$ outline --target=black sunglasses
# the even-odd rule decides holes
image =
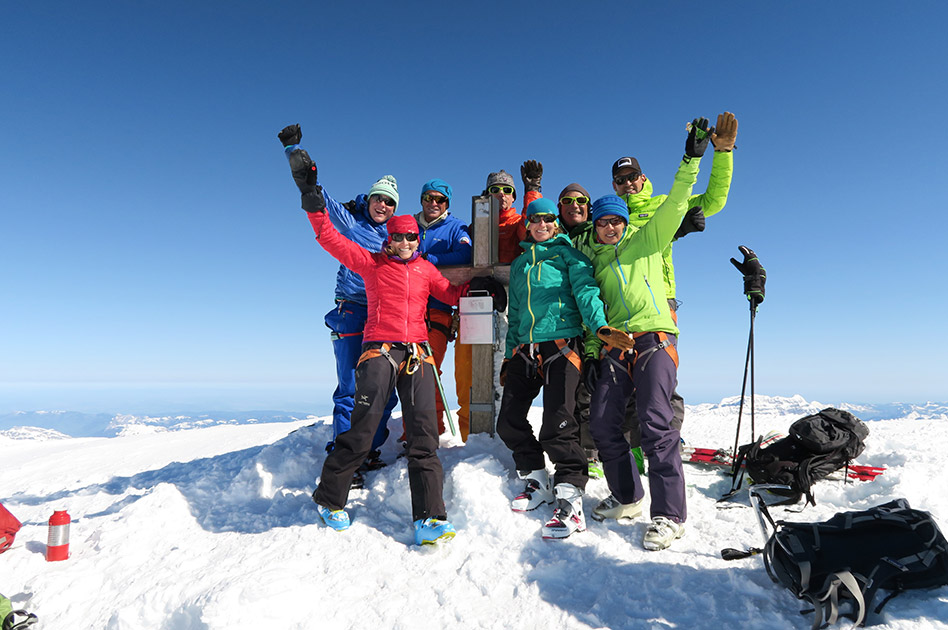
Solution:
[[[618,175],[614,177],[614,181],[616,185],[623,185],[627,182],[631,182],[637,179],[641,176],[641,173],[633,173],[628,175]]]
[[[400,242],[404,240],[410,242],[414,242],[418,240],[418,234],[414,233],[394,233],[390,235],[393,242]]]
[[[389,207],[395,207],[396,203],[394,200],[385,196],[376,194],[371,197],[371,199],[381,203]]]
[[[544,214],[536,213],[528,216],[529,223],[540,223],[541,221],[547,223],[554,223],[557,221],[557,217],[552,214]]]

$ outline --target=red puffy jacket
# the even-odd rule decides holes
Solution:
[[[364,342],[389,342],[422,343],[427,341],[428,334],[425,317],[429,295],[449,305],[456,306],[466,287],[453,285],[427,260],[418,256],[408,261],[390,257],[387,253],[372,253],[341,235],[335,228],[325,212],[308,214],[317,239],[326,251],[346,267],[360,275],[364,279],[368,306],[368,315],[363,337]]]

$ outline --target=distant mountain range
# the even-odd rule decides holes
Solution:
[[[282,422],[288,422],[317,417],[310,414],[267,410],[241,412],[217,412],[213,411],[159,416],[99,413],[95,414],[69,411],[35,411],[0,414],[0,436],[12,439],[26,439],[43,440],[73,437],[112,437],[123,435],[183,430],[223,424],[234,425]]]
[[[112,437],[123,435],[182,430],[224,424],[238,425],[260,423],[288,422],[317,417],[311,414],[268,410],[241,412],[219,412],[211,411],[186,414],[156,416],[100,413],[96,414],[67,411],[35,411],[0,414],[0,436],[10,439],[46,440],[73,437]],[[806,400],[802,396],[782,397],[757,395],[754,400],[754,417],[801,417],[831,406],[847,410],[864,420],[907,419],[948,419],[948,403],[931,402],[923,404],[896,403],[876,404],[826,403]],[[687,406],[687,413],[695,415],[736,418],[740,407],[740,396],[727,397],[718,403],[705,403]],[[750,418],[750,397],[744,402],[743,417]]]

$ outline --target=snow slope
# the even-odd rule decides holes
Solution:
[[[0,499],[24,524],[14,548],[0,556],[0,591],[41,618],[42,628],[188,630],[267,627],[277,629],[332,628],[806,628],[810,620],[799,615],[800,602],[769,581],[759,557],[728,563],[719,558],[721,548],[759,546],[762,538],[750,508],[718,509],[715,501],[730,485],[720,472],[687,465],[689,514],[687,534],[669,550],[649,553],[641,548],[645,520],[629,524],[588,522],[589,530],[564,541],[543,541],[538,534],[547,510],[525,515],[509,512],[509,501],[519,488],[509,454],[499,439],[477,434],[464,446],[445,436],[440,453],[446,472],[445,499],[459,536],[437,549],[412,546],[407,472],[393,441],[382,452],[390,466],[367,477],[367,489],[350,494],[351,530],[337,534],[320,524],[310,497],[331,429],[329,417],[288,422],[214,426],[167,431],[128,431],[111,438],[14,439],[0,435]],[[905,408],[903,417],[871,421],[868,447],[859,462],[889,467],[885,475],[871,483],[821,482],[816,488],[818,505],[799,514],[777,509],[776,516],[793,520],[823,520],[838,511],[865,508],[901,496],[948,527],[948,424],[941,406],[930,414]],[[886,605],[877,628],[948,628],[948,588],[902,594]],[[729,398],[720,404],[689,407],[683,436],[694,446],[732,446],[738,401]],[[756,397],[755,431],[785,430],[794,419],[826,405],[801,399]],[[45,563],[46,521],[54,509],[65,509],[73,516],[69,561]],[[592,480],[587,488],[586,513],[607,493],[604,481]],[[749,419],[745,410],[743,443],[749,440]]]

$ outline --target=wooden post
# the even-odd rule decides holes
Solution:
[[[453,282],[464,282],[473,277],[491,275],[505,285],[509,283],[509,265],[498,264],[499,218],[499,202],[491,196],[472,197],[472,217],[471,230],[473,242],[472,266],[441,268],[442,273]],[[472,384],[469,409],[470,433],[488,433],[493,436],[495,429],[495,420],[500,403],[494,398],[494,350],[496,344],[502,352],[504,348],[498,344],[500,340],[495,338],[495,344],[472,344]]]

